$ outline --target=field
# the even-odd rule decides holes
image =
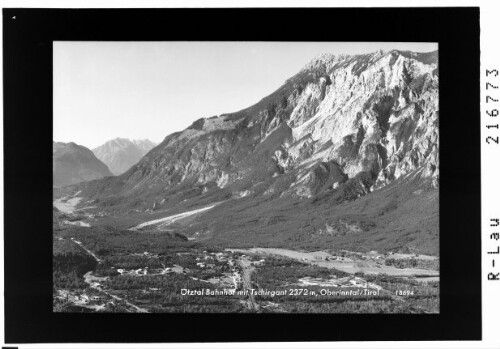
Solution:
[[[413,268],[408,267],[402,268],[398,268],[386,262],[396,260],[393,258],[386,258],[385,255],[376,253],[366,254],[344,251],[337,255],[322,251],[310,252],[271,248],[254,248],[250,249],[230,249],[234,252],[247,253],[268,256],[282,256],[299,261],[329,269],[334,269],[346,272],[352,274],[358,273],[375,274],[386,274],[392,276],[403,276],[434,277],[439,275],[438,270]],[[409,257],[398,259],[400,261],[410,261],[417,260],[422,257],[416,257],[408,254]],[[424,256],[430,258],[425,260],[437,261],[437,257]],[[392,257],[392,255],[387,255],[387,257]]]

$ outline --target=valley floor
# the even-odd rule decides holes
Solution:
[[[54,241],[60,244],[69,244],[96,265],[83,270],[80,265],[73,265],[75,272],[68,271],[69,265],[64,264],[64,272],[55,261],[54,311],[71,312],[286,312],[343,313],[399,312],[404,313],[439,313],[439,285],[438,258],[424,255],[379,253],[375,251],[364,253],[348,251],[302,251],[289,249],[260,247],[243,249],[203,245],[203,241],[194,241],[162,231],[122,230],[99,225],[99,215],[75,208],[80,201],[78,197],[66,197],[53,203],[61,212],[54,228]],[[139,228],[171,222],[210,210],[211,206],[151,220],[135,227]],[[57,252],[55,248],[55,257],[67,259],[69,264],[76,259],[66,251]],[[74,225],[74,220],[84,224]]]
[[[286,257],[309,264],[331,269],[336,269],[351,274],[359,273],[374,274],[385,274],[398,277],[406,277],[411,276],[420,278],[425,277],[431,277],[438,278],[439,272],[435,270],[412,268],[398,268],[384,264],[386,258],[393,255],[388,255],[380,254],[374,251],[368,254],[345,251],[339,255],[333,255],[324,251],[309,252],[274,248],[252,248],[250,249],[229,249],[230,251],[244,253],[250,253],[259,255],[282,256]],[[407,255],[399,258],[413,258],[436,261],[438,257],[428,256],[424,256]]]

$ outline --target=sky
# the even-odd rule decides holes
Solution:
[[[312,59],[321,53],[346,54],[357,54],[394,49],[427,52],[437,50],[437,43],[396,43],[298,42],[121,42],[55,41],[53,51],[54,107],[53,122],[54,140],[60,142],[74,142],[92,149],[114,138],[147,139],[159,143],[168,135],[184,129],[200,118],[238,111],[250,106],[277,89]]]

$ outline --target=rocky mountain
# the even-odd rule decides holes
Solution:
[[[81,182],[100,178],[112,175],[107,166],[95,157],[95,155],[87,148],[72,142],[68,143],[57,142],[53,142],[53,187],[61,187]]]
[[[304,245],[316,240],[323,247],[326,240],[339,246],[349,245],[353,240],[342,237],[352,230],[358,244],[385,240],[384,236],[392,236],[385,244],[404,241],[418,249],[424,245],[438,246],[439,130],[439,76],[437,52],[421,53],[399,51],[380,52],[358,55],[322,55],[314,59],[273,93],[249,108],[233,113],[198,120],[185,130],[169,135],[140,161],[121,176],[93,182],[80,188],[86,196],[115,212],[138,212],[199,207],[210,203],[224,202],[189,226],[189,231],[211,238],[231,239],[242,242],[263,241],[270,245],[296,242]]]
[[[135,164],[147,153],[153,148],[156,144],[147,139],[141,140],[133,140],[122,138],[117,138],[107,142],[100,146],[92,150],[98,159],[105,163],[109,168],[113,174],[118,175],[122,174]]]
[[[158,144],[146,139],[142,139],[144,140],[132,140],[133,143],[142,151],[144,155],[146,154],[153,148]]]

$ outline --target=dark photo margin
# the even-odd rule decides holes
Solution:
[[[348,341],[389,340],[481,340],[480,208],[479,8],[342,8],[306,8],[284,9],[3,9],[4,128],[5,246],[5,339],[6,343],[67,342],[194,342],[239,341]],[[440,108],[440,238],[441,314],[310,314],[170,314],[69,314],[52,312],[52,171],[50,158],[52,151],[52,42],[59,40],[106,41],[373,41],[439,42]]]

